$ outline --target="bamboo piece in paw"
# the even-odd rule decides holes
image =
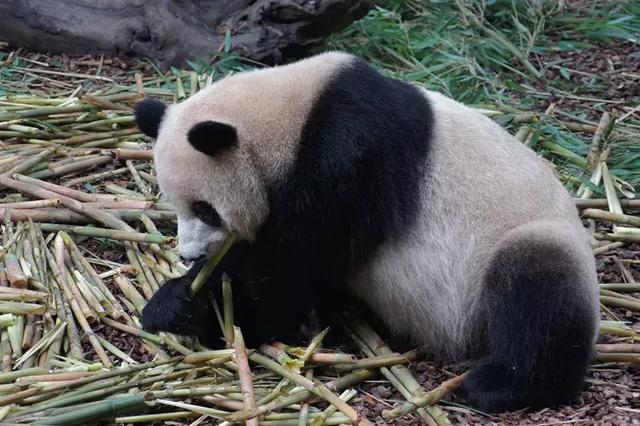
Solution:
[[[228,346],[233,346],[234,331],[233,333],[234,319],[233,300],[231,282],[225,273],[222,278],[223,307],[224,321],[224,333],[226,342]]]
[[[247,357],[247,352],[242,334],[238,327],[233,327],[234,336],[233,340],[233,344],[235,352],[235,360],[238,367],[240,385],[243,397],[244,405],[244,410],[251,413],[255,408],[255,399],[252,381],[252,376]],[[253,418],[246,421],[246,426],[258,426],[258,418]]]
[[[196,294],[206,282],[212,273],[222,260],[235,241],[236,237],[235,233],[231,232],[227,237],[214,256],[211,257],[196,276],[191,285],[191,293]],[[234,333],[231,333],[231,337]]]

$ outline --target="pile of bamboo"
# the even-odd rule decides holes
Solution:
[[[326,329],[305,347],[291,347],[279,342],[252,350],[244,347],[241,331],[233,326],[231,283],[223,282],[225,296],[217,313],[227,349],[210,350],[199,343],[165,333],[155,334],[141,330],[139,318],[146,302],[166,279],[182,275],[186,271],[174,252],[175,213],[159,199],[149,142],[140,134],[133,121],[131,105],[142,96],[140,92],[52,99],[26,96],[0,98],[0,217],[2,229],[0,266],[0,421],[16,424],[89,424],[98,419],[121,423],[213,418],[224,424],[306,425],[369,424],[347,403],[360,395],[354,386],[380,374],[406,401],[382,413],[389,420],[405,415],[420,417],[426,424],[448,424],[446,413],[434,404],[459,385],[465,374],[453,377],[427,393],[404,365],[414,360],[416,353],[397,354],[384,344],[369,325],[356,318],[348,318],[346,329],[361,357],[321,348]],[[603,253],[640,241],[640,217],[627,214],[640,206],[635,200],[619,200],[606,164],[606,151],[597,148],[612,126],[604,117],[602,125],[593,130],[596,149],[590,154],[591,184],[602,185],[608,199],[592,199],[586,187],[575,201],[586,219],[613,223],[612,232],[603,233],[601,226],[593,237],[603,242],[593,252]],[[640,289],[622,260],[618,266],[627,283],[601,285],[603,312],[612,320],[603,321],[601,331],[608,336],[609,344],[597,346],[599,362],[640,362],[639,336],[608,307],[640,312],[640,299],[630,295]],[[192,288],[196,289],[206,276],[198,276]]]
[[[415,353],[398,354],[391,351],[365,322],[353,319],[347,331],[365,357],[320,349],[325,330],[306,347],[300,348],[277,343],[250,350],[244,347],[241,331],[233,326],[230,282],[224,282],[225,298],[219,311],[220,327],[229,349],[210,350],[199,343],[165,333],[153,334],[141,329],[139,319],[146,302],[166,279],[182,275],[185,271],[174,251],[174,238],[157,231],[165,225],[173,234],[175,214],[158,197],[149,146],[132,122],[131,106],[140,96],[136,93],[57,99],[18,97],[0,99],[0,216],[3,230],[0,251],[0,420],[11,423],[58,424],[87,424],[100,418],[123,423],[211,417],[226,423],[297,425],[369,424],[347,402],[359,393],[352,386],[382,373],[408,402],[384,414],[391,419],[413,411],[428,424],[447,424],[446,414],[433,404],[459,384],[463,376],[457,376],[430,392],[425,392],[404,365],[415,359]],[[103,259],[86,245],[96,239],[124,256],[122,262]],[[107,336],[119,336],[113,342]]]

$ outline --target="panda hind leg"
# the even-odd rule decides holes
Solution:
[[[537,236],[533,238],[516,239],[498,250],[485,278],[488,354],[470,373],[463,383],[463,391],[472,405],[485,412],[501,412],[529,407],[534,408],[554,406],[571,402],[580,392],[591,356],[597,324],[598,303],[591,293],[592,283],[588,282],[595,279],[584,265],[586,260],[556,239]]]

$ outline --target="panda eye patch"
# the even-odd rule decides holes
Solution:
[[[215,209],[208,203],[204,201],[194,201],[191,206],[192,211],[197,218],[206,224],[213,227],[221,227],[222,221],[219,215]]]

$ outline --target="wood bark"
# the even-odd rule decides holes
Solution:
[[[14,45],[45,52],[74,54],[103,53],[150,58],[163,69],[184,64],[186,59],[210,56],[224,45],[226,32],[230,31],[232,49],[245,57],[269,64],[277,63],[287,58],[299,57],[311,48],[319,46],[330,33],[338,31],[366,14],[371,5],[370,0],[1,0],[0,5],[0,39]]]

